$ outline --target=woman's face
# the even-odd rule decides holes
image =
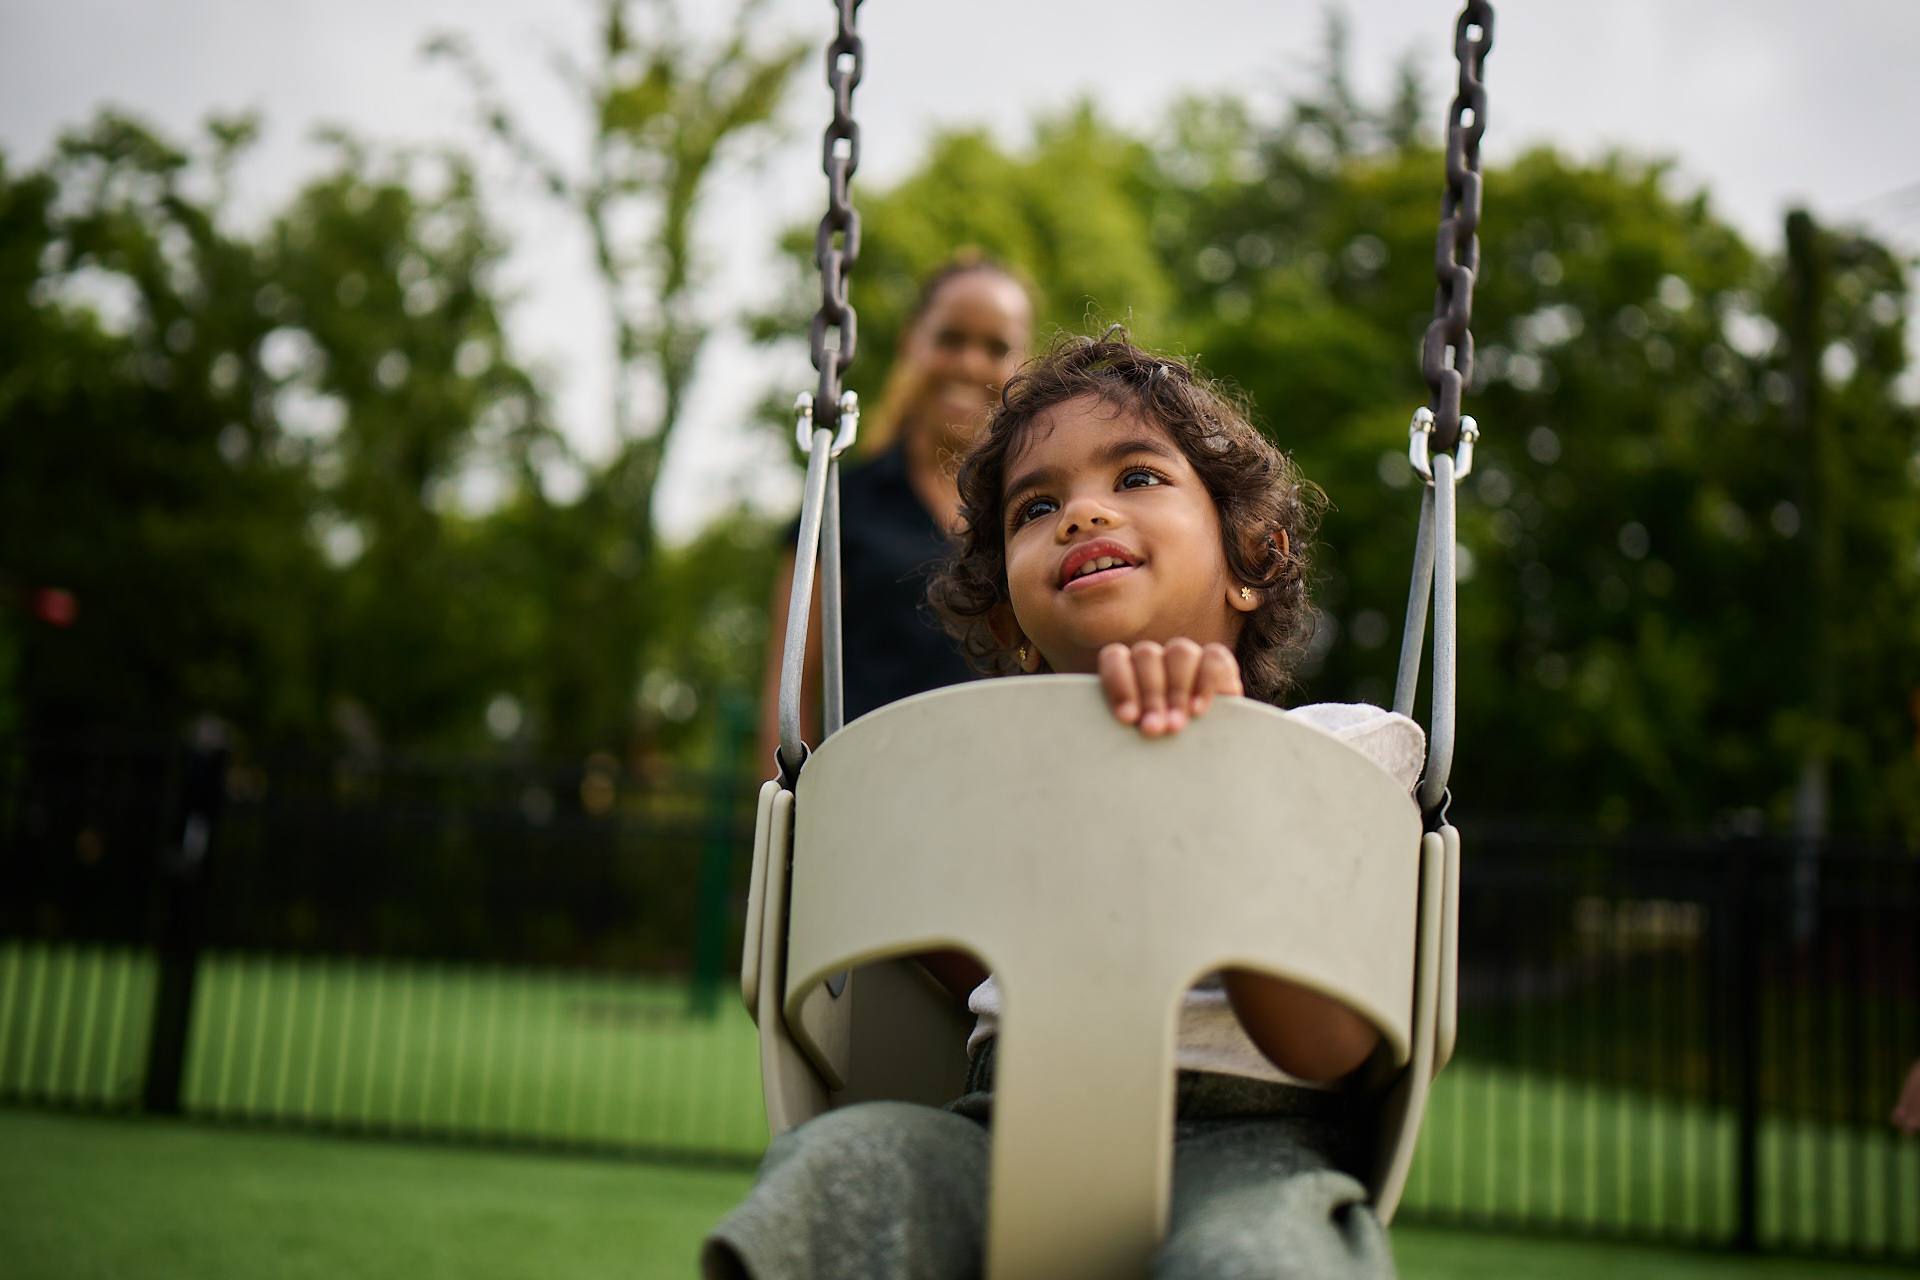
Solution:
[[[1004,384],[1025,358],[1031,334],[1030,304],[1022,286],[996,270],[969,270],[951,277],[937,289],[925,312],[909,331],[903,354],[917,377],[917,387],[905,413],[906,419],[932,429],[959,445],[971,442]]]

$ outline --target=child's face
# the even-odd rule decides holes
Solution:
[[[1237,589],[1225,560],[1218,509],[1202,481],[1166,430],[1090,395],[1066,402],[1038,418],[1027,440],[1008,457],[1004,517],[1005,558],[1013,613],[1022,633],[1056,671],[1096,671],[1099,649],[1108,643],[1164,642],[1180,637],[1232,646],[1239,636],[1240,614],[1229,604],[1228,593]]]

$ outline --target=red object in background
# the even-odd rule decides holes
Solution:
[[[32,592],[32,609],[35,616],[48,624],[63,628],[72,626],[77,620],[79,609],[77,599],[70,591],[54,588],[40,588]]]

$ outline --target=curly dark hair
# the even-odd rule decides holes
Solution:
[[[1097,338],[1063,338],[1010,379],[980,441],[964,458],[958,475],[963,521],[960,546],[928,583],[929,602],[975,668],[991,675],[1017,672],[1013,649],[994,633],[990,619],[997,606],[1011,605],[1003,543],[1006,466],[1046,411],[1088,395],[1162,427],[1192,465],[1218,508],[1226,562],[1237,581],[1264,591],[1263,603],[1245,615],[1236,651],[1247,696],[1276,704],[1293,684],[1292,670],[1313,628],[1308,602],[1309,548],[1326,497],[1252,425],[1239,396],[1200,375],[1186,361],[1136,348],[1119,325]]]

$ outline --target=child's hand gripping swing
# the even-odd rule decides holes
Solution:
[[[1419,808],[1377,764],[1269,707],[1216,695],[1277,693],[1299,607],[1304,525],[1254,514],[1208,468],[1219,422],[1184,369],[1105,342],[1078,349],[1082,368],[1151,362],[1064,397],[1015,388],[967,476],[968,544],[939,590],[977,657],[1019,669],[1101,675],[983,683],[922,696],[873,713],[808,760],[797,733],[797,679],[783,695],[782,779],[762,791],[742,988],[760,1024],[769,1121],[776,1134],[830,1108],[883,1096],[939,1102],[958,1092],[964,1022],[909,956],[954,947],[988,959],[1011,999],[997,1027],[987,1273],[994,1276],[1143,1274],[1167,1221],[1175,1030],[1184,991],[1202,974],[1225,968],[1231,1005],[1265,1058],[1309,1079],[1344,1074],[1371,1053],[1381,1146],[1363,1174],[1382,1222],[1399,1198],[1430,1077],[1450,1052],[1457,837],[1443,816],[1451,743],[1453,462],[1431,412],[1415,416],[1414,460],[1430,478],[1396,707],[1410,708],[1429,589],[1436,587],[1435,726]],[[811,451],[786,665],[796,667],[816,546],[825,543],[827,733],[837,729],[832,459],[852,435],[853,405],[841,402],[841,432],[801,429]],[[1436,385],[1436,408],[1458,436],[1464,474],[1473,428],[1456,415],[1468,340],[1444,289],[1435,324],[1456,358]],[[1491,30],[1472,4],[1460,23],[1463,92],[1475,114],[1465,130],[1455,103],[1455,153],[1484,126],[1476,73]],[[1452,242],[1468,264],[1478,190],[1467,152],[1470,198],[1449,197]],[[821,364],[828,405],[848,349]],[[1174,743],[1146,742],[1203,713]],[[1067,351],[1038,371],[1058,375],[1075,357]],[[1296,616],[1270,606],[1292,591]]]

